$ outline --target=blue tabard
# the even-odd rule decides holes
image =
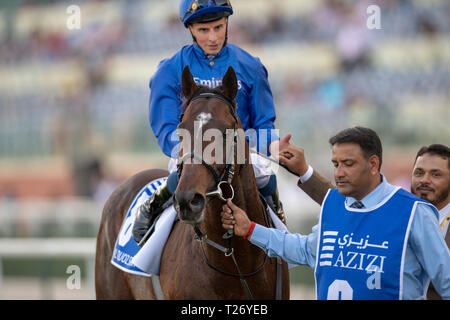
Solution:
[[[414,209],[418,201],[424,202],[403,189],[397,188],[383,201],[375,207],[367,209],[357,209],[349,208],[345,203],[345,196],[340,194],[336,189],[330,189],[322,207],[315,272],[317,299],[322,300],[344,299],[363,300],[384,300],[401,299],[402,295],[403,271],[404,260],[407,242]]]

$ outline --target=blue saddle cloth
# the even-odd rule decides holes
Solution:
[[[142,188],[133,201],[125,216],[120,230],[118,235],[111,260],[111,263],[118,268],[126,272],[139,275],[147,276],[151,276],[150,274],[140,269],[132,263],[132,259],[141,249],[131,236],[132,228],[139,206],[153,194],[157,189],[168,177],[164,177],[152,181]]]

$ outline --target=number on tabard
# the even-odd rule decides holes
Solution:
[[[353,298],[353,290],[350,285],[346,280],[336,280],[331,283],[331,284],[328,289],[327,298],[327,300],[352,300]]]
[[[131,216],[127,217],[123,224],[123,225],[118,236],[118,244],[123,247],[127,244],[130,239],[132,235],[132,227],[134,223],[135,217],[134,215],[129,215]]]

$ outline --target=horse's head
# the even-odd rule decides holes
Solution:
[[[234,171],[236,141],[238,141],[237,128],[242,128],[236,114],[236,106],[234,101],[237,93],[238,87],[236,75],[232,67],[229,67],[222,81],[222,85],[214,89],[196,84],[187,65],[182,72],[182,91],[186,99],[183,109],[183,114],[177,132],[180,139],[180,150],[178,162],[179,183],[174,195],[175,207],[181,220],[191,224],[198,224],[203,220],[207,198],[207,193],[217,189],[220,181],[231,180],[233,173],[229,179],[230,171]],[[224,190],[231,188],[229,183]]]

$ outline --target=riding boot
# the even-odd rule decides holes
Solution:
[[[282,222],[286,225],[286,219],[282,204],[279,197],[278,191],[279,190],[275,189],[274,193],[270,196],[269,197],[272,203],[272,208],[273,208],[275,213]]]
[[[132,231],[132,237],[140,246],[144,245],[140,243],[147,232],[153,224],[158,216],[162,213],[163,209],[163,204],[167,202],[172,195],[167,185],[167,180],[152,194],[152,196],[142,203],[138,210],[133,226]]]

